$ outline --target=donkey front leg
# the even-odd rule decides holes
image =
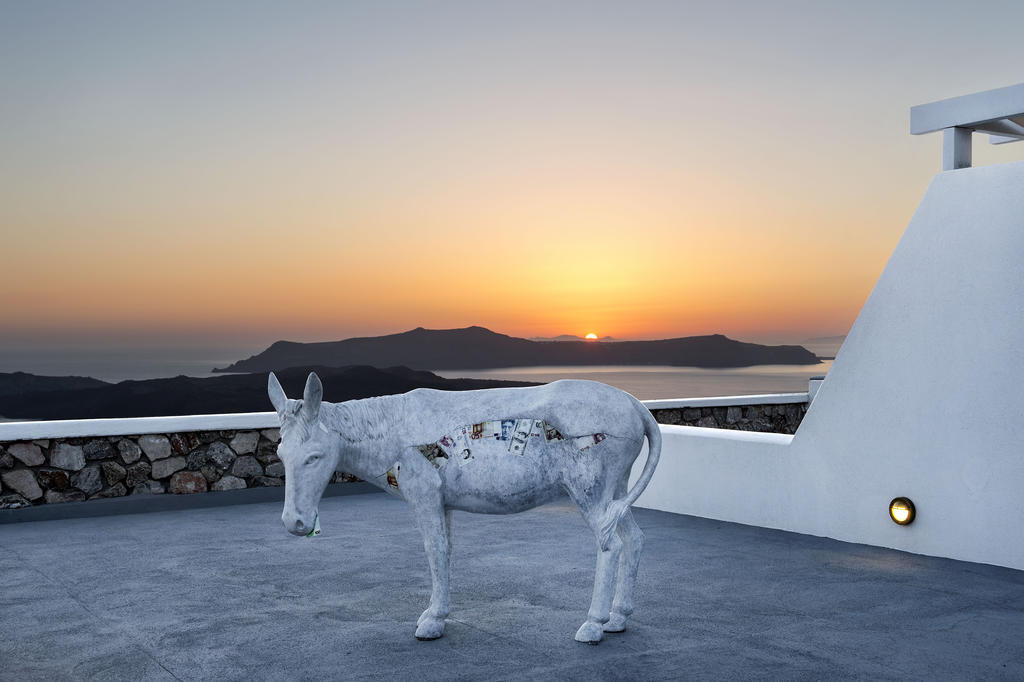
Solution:
[[[449,583],[449,573],[451,565],[451,547],[448,523],[450,514],[445,514],[439,487],[431,477],[434,471],[423,471],[421,476],[407,476],[408,486],[403,492],[409,502],[423,538],[423,547],[427,553],[427,560],[430,564],[430,578],[433,585],[430,594],[430,604],[417,621],[416,639],[436,639],[444,634],[444,620],[451,608],[452,598]]]
[[[410,508],[422,535],[432,579],[432,588],[430,604],[417,621],[416,638],[422,640],[437,639],[443,635],[445,621],[450,609],[449,573],[450,569],[450,537],[448,525],[450,514],[446,514],[441,489],[441,480],[436,470],[420,453],[415,447],[402,450],[397,483]]]
[[[450,611],[450,552],[448,524],[444,508],[438,499],[430,502],[420,501],[412,503],[414,515],[422,535],[432,577],[432,592],[429,606],[418,619],[415,637],[421,640],[434,640],[444,635],[445,619]]]

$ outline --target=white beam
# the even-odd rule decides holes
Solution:
[[[916,135],[928,133],[955,127],[974,128],[980,123],[1024,115],[1024,83],[1015,85],[911,107],[910,133]]]

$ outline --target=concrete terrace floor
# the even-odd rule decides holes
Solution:
[[[248,680],[253,679],[616,679],[801,678],[1024,679],[1024,572],[914,555],[795,534],[640,509],[634,513],[647,535],[637,610],[626,633],[608,636],[599,646],[581,645],[571,639],[588,608],[594,565],[594,540],[570,504],[554,504],[517,516],[497,517],[456,513],[453,610],[444,638],[429,643],[413,639],[414,623],[428,600],[429,580],[422,544],[406,505],[381,493],[325,498],[320,509],[324,536],[314,539],[289,537],[280,525],[278,503],[0,525],[0,679]]]

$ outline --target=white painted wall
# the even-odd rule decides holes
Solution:
[[[944,172],[935,177],[793,438],[753,433],[740,440],[732,432],[665,425],[662,461],[649,488],[637,502],[640,506],[788,530],[921,553],[1024,569],[1024,278],[1024,162]],[[910,496],[917,508],[917,521],[904,528],[888,519],[887,504],[895,496]]]

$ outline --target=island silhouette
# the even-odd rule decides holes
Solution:
[[[416,388],[459,390],[535,385],[531,382],[441,377],[428,370],[470,370],[526,366],[651,365],[706,368],[731,368],[761,365],[812,365],[821,360],[802,346],[769,346],[740,342],[719,334],[649,341],[575,340],[567,335],[542,341],[513,337],[474,326],[460,329],[429,330],[422,327],[396,334],[321,343],[278,342],[260,353],[217,370],[225,376],[131,380],[111,383],[87,377],[48,377],[18,372],[0,375],[0,415],[8,419],[67,419],[158,416],[267,411],[266,372],[275,371],[288,392],[300,394],[309,371],[317,371],[325,382],[325,399],[333,402],[407,392]]]
[[[656,365],[707,368],[730,368],[760,365],[808,365],[820,363],[820,359],[801,345],[768,346],[737,341],[720,334],[645,341],[622,341],[606,342],[563,340],[538,341],[501,334],[479,326],[437,330],[420,327],[409,331],[383,336],[352,338],[338,341],[311,343],[279,341],[257,354],[213,372],[256,372],[275,371],[298,366],[326,366],[367,365],[377,367],[403,366],[423,370],[473,370],[511,367],[585,365]]]

